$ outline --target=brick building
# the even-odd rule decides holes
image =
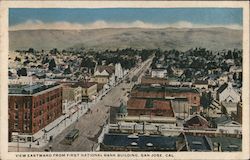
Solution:
[[[131,116],[147,115],[156,116],[175,117],[174,116],[173,110],[171,106],[171,102],[164,99],[160,99],[142,98],[130,98],[127,103],[128,109],[127,107],[128,113]]]
[[[62,89],[61,85],[56,84],[50,85],[45,85],[37,84],[35,85],[10,85],[9,88],[8,104],[9,110],[9,141],[11,141],[13,132],[17,132],[24,135],[32,135],[34,134],[59,117],[62,115]],[[32,136],[26,140],[31,141],[32,140]]]
[[[165,78],[152,77],[148,76],[143,76],[141,79],[141,84],[146,85],[157,84],[164,85],[169,84],[169,81]]]
[[[142,98],[158,98],[169,99],[182,98],[186,98],[191,110],[190,113],[199,112],[200,110],[200,96],[199,92],[195,89],[187,87],[180,87],[162,86],[151,86],[141,85],[137,85],[132,89],[131,93],[131,97]]]

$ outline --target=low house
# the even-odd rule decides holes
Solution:
[[[209,124],[207,120],[203,117],[197,114],[196,114],[185,120],[184,127],[187,129],[205,129],[209,128]]]
[[[217,132],[225,134],[234,134],[241,135],[242,133],[242,127],[240,123],[233,121],[230,117],[226,115],[222,115],[221,117],[216,118],[212,120],[211,121],[212,126],[215,128],[217,128]]]
[[[233,88],[231,83],[225,83],[219,87],[217,91],[217,100],[220,102],[226,101],[227,102],[233,102],[237,103],[240,102],[241,98],[240,94]]]
[[[221,104],[222,108],[221,109],[222,113],[227,114],[230,116],[232,116],[232,114],[237,112],[237,104],[239,103],[229,102],[222,102]]]
[[[214,118],[220,117],[222,114],[221,108],[222,108],[219,102],[215,100],[213,100],[209,107],[205,109],[205,110],[207,117]]]
[[[165,78],[164,77],[166,76],[167,72],[168,71],[164,68],[159,68],[155,69],[152,69],[151,72],[151,77]]]
[[[235,121],[229,121],[231,122],[226,122],[218,124],[217,125],[217,131],[221,133],[228,134],[232,134],[241,135],[242,133],[242,125],[239,123]]]
[[[195,88],[208,90],[208,81],[206,80],[196,80],[193,84]]]

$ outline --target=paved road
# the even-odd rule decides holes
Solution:
[[[124,82],[115,87],[109,92],[96,104],[91,107],[91,111],[79,118],[79,120],[71,125],[60,133],[53,141],[44,147],[39,149],[39,151],[43,151],[49,148],[50,144],[52,147],[52,151],[90,151],[94,150],[97,146],[97,138],[101,131],[103,126],[106,122],[109,116],[109,106],[119,106],[121,100],[126,100],[126,95],[127,89],[123,89],[126,88],[130,89],[133,84]],[[64,141],[64,137],[74,128],[80,129],[79,136],[71,145],[67,145],[63,143]],[[139,73],[143,73],[149,66],[152,59],[149,59],[139,67],[135,69],[128,75],[130,78]]]

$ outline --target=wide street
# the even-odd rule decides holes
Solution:
[[[49,143],[44,147],[37,149],[26,149],[23,151],[44,151],[49,149],[49,147],[52,147],[52,151],[92,151],[96,149],[98,143],[97,140],[104,124],[105,124],[108,119],[109,115],[109,106],[119,106],[122,99],[126,101],[127,91],[130,90],[133,85],[133,82],[127,83],[126,81],[122,81],[121,83],[114,87],[95,104],[91,106],[90,111],[83,116],[79,117],[78,121],[75,122],[65,129]],[[128,73],[127,77],[131,80],[132,77],[136,75],[141,78],[138,74],[144,73],[150,65],[153,58],[151,58],[132,70]],[[77,139],[70,145],[64,144],[64,139],[67,134],[74,128],[79,129],[79,135]]]

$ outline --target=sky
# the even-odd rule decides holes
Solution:
[[[242,29],[242,8],[108,8],[88,9],[84,8],[80,9],[48,8],[33,9],[31,8],[13,8],[9,10],[9,22],[10,30],[35,29],[84,29],[107,28],[126,28],[130,27],[151,28],[163,28],[167,27],[188,28],[220,27],[225,27],[235,29]]]

